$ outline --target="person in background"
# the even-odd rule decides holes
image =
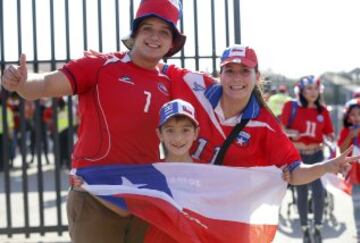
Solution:
[[[62,168],[70,169],[70,147],[69,140],[70,142],[69,135],[69,111],[64,98],[56,98],[57,106],[57,124],[55,127],[54,121],[54,117],[53,107],[46,107],[43,113],[44,123],[49,129],[54,142],[55,137],[56,127],[59,135],[59,161]],[[45,134],[41,134],[44,136]],[[76,119],[75,122],[76,124]]]
[[[281,114],[283,106],[287,101],[291,100],[291,96],[288,95],[288,90],[286,85],[282,84],[278,86],[277,93],[269,97],[267,104],[274,114],[275,116],[279,118]]]
[[[0,172],[4,171],[5,166],[4,153],[4,149],[6,149],[3,143],[3,136],[7,136],[8,137],[10,142],[8,145],[8,153],[7,153],[10,158],[11,154],[11,139],[13,132],[14,126],[13,117],[13,113],[10,107],[9,108],[7,104],[2,105],[2,97],[0,93]],[[8,133],[6,135],[3,125],[3,107],[5,107],[6,111],[7,118],[6,123],[8,129]]]
[[[335,140],[333,126],[329,112],[325,106],[321,102],[321,94],[323,90],[323,86],[320,80],[311,75],[300,78],[295,87],[296,100],[289,101],[284,105],[281,116],[281,121],[285,128],[287,134],[289,134],[291,140],[298,151],[304,164],[316,166],[324,160],[324,143],[326,138],[330,142]],[[311,232],[308,220],[308,215],[309,211],[308,204],[308,188],[311,187],[312,191],[312,196],[314,204],[314,220],[315,222],[314,237],[316,243],[322,242],[321,232],[323,213],[325,191],[319,178],[307,184],[296,186],[297,202],[304,242],[311,242]]]
[[[359,145],[360,137],[360,98],[355,98],[348,101],[345,105],[345,109],[343,119],[343,127],[340,132],[340,135],[338,141],[338,145],[342,153],[344,151],[351,146],[353,146],[353,155],[360,155],[360,143]],[[357,238],[357,242],[360,242],[360,166],[358,162],[354,162],[349,173],[348,178],[352,185],[352,196],[354,211],[354,216],[356,228]]]
[[[360,98],[360,88],[359,88],[355,89],[355,90],[352,95],[352,98]]]
[[[185,43],[186,38],[176,27],[181,11],[181,2],[172,0],[142,0],[133,21],[131,34],[122,41],[131,51],[123,53],[112,53],[86,57],[71,61],[58,70],[53,72],[36,75],[28,75],[25,55],[20,56],[20,66],[10,66],[6,69],[2,78],[2,84],[5,89],[16,92],[26,99],[34,100],[43,97],[59,97],[73,95],[78,95],[79,101],[79,120],[78,139],[72,155],[72,169],[115,164],[136,164],[151,163],[159,160],[159,140],[155,131],[158,124],[158,112],[163,104],[170,100],[170,80],[158,71],[157,64],[163,57],[167,58],[180,51]],[[148,224],[133,215],[120,216],[104,206],[86,192],[76,190],[72,187],[69,193],[67,203],[69,230],[72,241],[78,243],[105,243],[142,242]]]

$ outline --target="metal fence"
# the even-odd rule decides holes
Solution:
[[[60,106],[58,99],[47,100],[37,100],[32,104],[1,89],[0,143],[3,168],[0,172],[0,234],[5,234],[10,237],[14,234],[23,233],[27,237],[36,232],[42,235],[48,232],[56,232],[60,235],[67,230],[67,222],[64,216],[64,204],[67,186],[66,175],[69,168],[63,160],[70,160],[70,155],[63,156],[65,147],[71,152],[75,136],[76,119],[73,111],[76,106],[76,99],[65,97],[68,125],[65,133],[59,131],[58,118]],[[8,64],[17,64],[20,53],[26,53],[28,57],[27,63],[29,71],[40,72],[55,70],[71,59],[81,57],[83,50],[93,49],[102,52],[126,50],[121,43],[121,37],[127,35],[139,1],[127,0],[71,0],[0,0],[0,66],[1,75]],[[183,67],[215,73],[218,68],[218,57],[222,50],[231,43],[240,43],[240,0],[185,0],[183,4],[183,17],[180,22],[180,29],[188,36],[185,48],[177,55],[166,61],[178,64]],[[14,127],[7,121],[17,116]],[[46,110],[53,111],[45,123]],[[66,146],[61,143],[63,134],[66,134]],[[8,105],[14,110],[9,112]],[[50,207],[54,211],[47,213]],[[33,104],[34,109],[29,110]]]

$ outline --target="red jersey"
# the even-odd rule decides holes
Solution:
[[[272,165],[281,166],[286,164],[291,165],[290,168],[301,161],[300,156],[291,142],[284,133],[274,117],[264,108],[260,106],[256,97],[252,96],[241,117],[250,119],[246,126],[238,135],[228,149],[224,158],[224,165],[233,166],[249,167],[254,166],[268,166]],[[200,125],[200,133],[192,148],[192,156],[196,159],[203,161],[213,162],[219,150],[235,125],[222,125],[219,120],[214,110],[220,100],[222,93],[222,87],[212,78],[204,74],[196,73],[183,69],[178,69],[173,65],[164,67],[164,71],[172,80],[172,97],[179,98],[188,101],[195,107],[197,119]]]
[[[179,242],[173,239],[165,233],[154,226],[150,225],[147,231],[146,232],[144,239],[144,243],[179,243]]]
[[[300,142],[306,144],[319,144],[323,143],[323,135],[330,135],[334,132],[332,122],[328,110],[323,105],[321,113],[318,112],[317,108],[311,108],[303,107],[298,103],[294,119],[293,118],[289,128],[296,130],[300,133],[300,138],[295,142]],[[292,101],[288,101],[284,105],[280,119],[283,124],[287,125],[289,120],[291,116],[292,108]]]
[[[351,169],[349,178],[351,183],[356,184],[360,184],[360,166],[359,162],[353,162],[352,165]],[[351,131],[351,127],[345,127],[340,131],[340,135],[338,141],[338,146],[341,146],[344,142],[345,140],[348,136]],[[359,143],[360,139],[360,135],[359,133],[358,137],[354,138],[351,144],[349,145],[354,145],[353,150],[351,155],[359,155],[360,153],[360,145]]]
[[[155,130],[158,124],[160,107],[171,98],[169,96],[170,82],[168,78],[156,70],[150,70],[144,69],[132,63],[129,55],[122,53],[86,57],[70,62],[60,69],[70,81],[74,94],[78,94],[79,102],[79,108],[80,124],[78,132],[78,139],[72,156],[74,168],[108,164],[128,164],[154,162],[159,160],[159,141],[156,135]]]

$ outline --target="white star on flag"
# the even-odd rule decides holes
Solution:
[[[82,187],[82,188],[94,194],[99,195],[105,195],[116,194],[125,190],[129,190],[136,189],[146,186],[148,184],[135,184],[133,183],[125,177],[121,177],[122,181],[122,185],[99,185],[101,184],[95,185],[88,185],[85,181]]]
[[[135,184],[133,183],[125,177],[121,177],[122,181],[122,185],[120,186],[124,186],[132,188],[138,188],[146,186],[148,184]]]

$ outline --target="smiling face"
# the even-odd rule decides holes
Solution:
[[[320,94],[319,88],[317,84],[316,83],[312,83],[305,86],[302,92],[302,93],[304,97],[308,102],[310,104],[314,104],[315,102],[318,98]]]
[[[360,125],[360,107],[358,106],[354,106],[356,107],[351,108],[350,112],[348,114],[348,122],[352,124],[353,125]]]
[[[229,63],[224,65],[220,74],[221,83],[223,88],[223,98],[229,101],[236,102],[242,101],[247,103],[250,97],[255,86],[259,80],[260,76],[259,72],[257,72],[255,68],[250,68],[242,64],[233,63]]]
[[[142,21],[137,29],[134,39],[134,46],[131,52],[133,58],[136,58],[136,60],[141,61],[155,62],[156,63],[165,56],[172,46],[173,36],[172,30],[169,24],[162,20],[156,17],[149,17]]]
[[[165,147],[167,152],[166,159],[168,161],[186,161],[190,156],[189,151],[193,143],[196,139],[198,135],[199,128],[195,126],[193,122],[189,118],[182,116],[177,116],[171,118],[157,130],[157,133],[161,142],[163,143]]]

